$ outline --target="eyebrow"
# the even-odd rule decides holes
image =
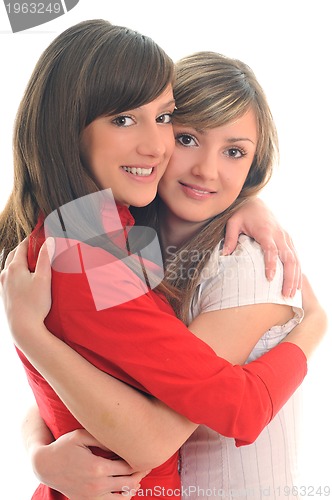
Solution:
[[[166,108],[170,106],[176,105],[175,104],[175,99],[173,99],[166,103],[162,103],[160,106],[161,109]],[[131,108],[120,112],[120,114],[122,113],[130,112],[131,111],[135,109],[141,109],[143,105],[135,108]],[[106,116],[113,116],[118,115],[119,113],[113,113],[109,115]]]
[[[247,141],[251,142],[254,145],[256,145],[253,140],[249,139],[251,138],[241,137],[231,137],[226,139],[226,142],[230,143],[234,142]]]
[[[250,142],[255,146],[256,146],[255,142],[252,139],[244,137],[230,137],[226,139],[227,144],[228,143],[232,143],[235,142],[246,141]],[[206,129],[200,129],[196,127],[193,127],[194,130],[203,135],[204,135],[208,132],[207,131]]]
[[[166,103],[161,103],[160,108],[160,109],[169,107],[170,106],[175,106],[175,99],[173,99],[171,100]],[[141,109],[142,107],[143,106],[147,105],[145,104],[141,106],[140,106],[136,108],[132,108],[135,109]],[[148,104],[150,103],[146,103]],[[128,111],[130,111],[129,109]]]
[[[167,107],[175,105],[175,99],[174,99],[170,100],[170,101],[166,103],[161,105],[162,109],[163,107]]]

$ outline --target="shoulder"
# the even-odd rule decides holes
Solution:
[[[268,281],[265,275],[265,265],[263,252],[260,245],[253,239],[245,235],[241,235],[235,251],[230,255],[222,256],[222,244],[215,249],[206,267],[203,271],[198,293],[199,299],[204,310],[211,310],[211,303],[218,303],[218,309],[261,303],[275,303],[301,307],[301,297],[299,293],[294,299],[285,299],[282,294],[283,276],[283,263],[278,259],[276,267],[276,273],[273,281]]]
[[[227,256],[223,256],[220,250],[219,255],[219,265],[226,267],[230,267],[235,265],[248,266],[254,266],[257,268],[264,268],[264,257],[262,249],[259,243],[258,243],[253,239],[246,235],[242,234],[239,238],[236,248],[232,254]]]
[[[216,278],[230,281],[243,272],[242,278],[245,279],[252,277],[251,272],[265,277],[265,271],[264,256],[260,245],[253,239],[245,235],[240,235],[238,243],[236,248],[232,254],[226,256],[222,255],[223,240],[212,252],[209,260],[202,272],[200,283]],[[280,269],[281,261],[278,265],[278,270]]]
[[[71,310],[74,306],[77,310],[88,309],[95,311],[106,310],[133,300],[139,297],[147,295],[150,289],[158,285],[162,279],[162,275],[152,272],[137,259],[135,254],[131,255],[126,255],[122,258],[118,258],[111,253],[99,247],[94,247],[82,242],[60,238],[56,238],[56,249],[52,264],[54,287],[54,291],[58,291],[62,301],[62,308]],[[69,293],[74,289],[76,293]]]
[[[218,267],[219,271],[223,276],[225,286],[227,285],[233,284],[234,280],[247,287],[249,283],[256,286],[268,286],[269,283],[265,275],[265,265],[263,252],[260,245],[253,239],[245,235],[240,235],[236,249],[231,255],[223,256],[219,251],[218,262]],[[275,282],[280,282],[283,278],[283,269],[281,261],[278,258],[276,269]]]
[[[232,290],[234,295],[236,290],[242,301],[247,301],[247,303],[268,302],[273,302],[284,303],[282,296],[283,274],[283,265],[278,257],[276,264],[276,271],[273,281],[268,281],[265,272],[265,266],[264,255],[260,245],[253,239],[245,235],[241,235],[236,248],[232,255],[226,256],[219,255],[219,272],[223,277],[223,285],[226,290]]]

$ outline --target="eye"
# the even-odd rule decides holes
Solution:
[[[246,152],[242,150],[239,148],[230,148],[225,151],[226,156],[227,156],[231,158],[236,158],[234,159],[240,158],[246,155]]]
[[[182,146],[187,147],[191,147],[196,146],[198,145],[196,139],[192,136],[188,134],[177,134],[176,137],[176,141],[180,143]]]
[[[133,124],[134,122],[134,120],[129,116],[123,115],[119,115],[121,116],[118,116],[112,120],[112,123],[119,127],[127,127]]]
[[[172,113],[165,113],[157,117],[157,123],[166,124],[171,123],[172,121]]]

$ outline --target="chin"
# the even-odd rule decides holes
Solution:
[[[144,196],[146,197],[138,197],[132,201],[133,202],[129,205],[140,208],[144,207],[148,205],[155,199],[156,195],[156,193],[154,193],[154,195],[149,196],[151,197]]]

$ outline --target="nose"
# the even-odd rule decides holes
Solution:
[[[164,126],[156,123],[152,123],[145,126],[141,129],[140,133],[140,137],[138,142],[137,149],[140,155],[145,156],[149,156],[157,158],[162,157],[166,152],[169,147],[169,134]],[[171,135],[173,138],[173,134],[171,131]]]
[[[205,152],[198,156],[195,163],[192,168],[192,173],[196,176],[201,178],[205,180],[214,180],[218,178],[219,173],[219,169],[218,154],[215,152],[211,151],[209,152]]]

